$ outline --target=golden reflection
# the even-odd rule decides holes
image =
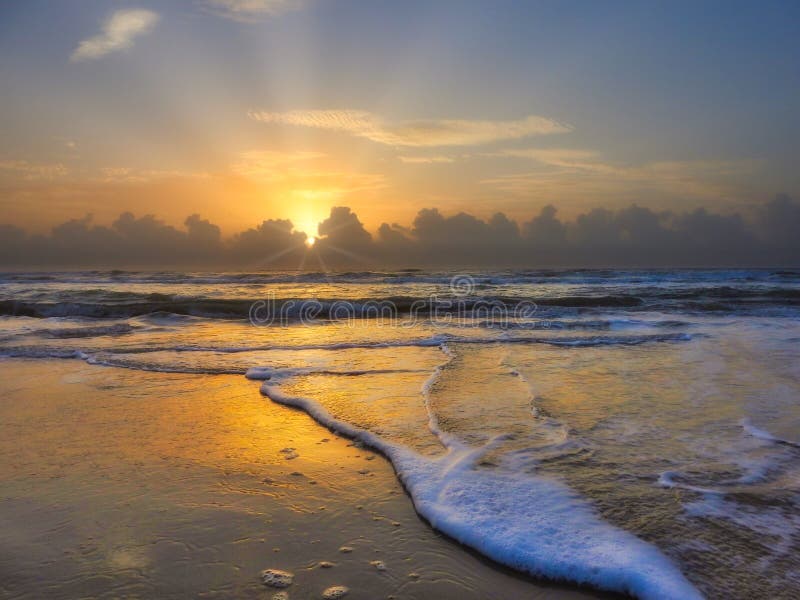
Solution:
[[[239,376],[191,376],[179,374],[159,374],[156,378],[136,371],[107,370],[70,363],[55,365],[16,363],[6,366],[6,373],[18,369],[20,381],[27,379],[31,385],[19,385],[14,391],[3,389],[9,401],[0,414],[3,421],[26,439],[26,452],[13,451],[17,438],[0,439],[0,450],[7,456],[18,455],[18,459],[0,467],[0,482],[12,476],[15,469],[26,463],[42,476],[58,476],[68,464],[73,475],[87,477],[92,474],[161,472],[165,469],[204,468],[210,482],[220,470],[238,469],[248,471],[278,464],[302,463],[316,452],[318,442],[326,433],[303,413],[284,410],[259,394],[259,384]],[[327,448],[326,453],[335,452],[337,464],[346,464],[348,451],[344,445]],[[280,451],[288,445],[297,448],[302,458],[288,463]],[[44,377],[54,382],[48,389],[35,384]],[[67,428],[62,421],[67,411],[71,417]]]

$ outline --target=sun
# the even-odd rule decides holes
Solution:
[[[296,213],[289,218],[294,227],[294,231],[305,234],[305,239],[304,243],[307,248],[312,248],[319,240],[318,225],[326,218],[327,210],[323,209],[316,209],[309,203],[302,212]]]
[[[317,227],[317,222],[310,219],[308,219],[301,222],[300,221],[294,230],[300,232],[306,235],[304,242],[307,248],[313,247],[318,240]]]

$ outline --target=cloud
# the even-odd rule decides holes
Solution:
[[[211,11],[220,16],[242,22],[251,22],[266,18],[277,16],[284,13],[303,8],[307,4],[306,0],[207,0],[206,4]]]
[[[8,160],[4,161],[0,161],[0,172],[12,173],[27,180],[49,180],[67,175],[69,171],[67,167],[60,163],[47,164],[37,163],[33,163],[23,160]]]
[[[484,120],[420,120],[389,123],[371,112],[355,110],[295,110],[286,112],[250,111],[250,118],[262,122],[316,128],[343,132],[379,143],[394,146],[418,147],[461,146],[478,145],[507,140],[524,138],[537,135],[545,135],[570,132],[571,126],[539,116],[531,115],[519,120],[494,121]]]
[[[371,235],[367,232],[355,213],[349,207],[339,206],[331,209],[329,217],[319,224],[318,232],[321,237],[320,247],[329,246],[336,252],[347,254],[353,250],[364,250],[372,243]]]
[[[701,208],[685,212],[657,211],[635,205],[620,209],[594,208],[569,221],[560,219],[556,207],[548,206],[521,225],[499,212],[487,220],[463,212],[447,216],[434,208],[420,210],[411,227],[383,224],[373,237],[349,207],[335,206],[318,227],[320,238],[311,250],[305,249],[306,234],[295,230],[290,220],[268,219],[257,226],[224,240],[219,227],[195,214],[188,217],[178,229],[148,214],[140,218],[125,212],[109,226],[93,224],[91,216],[65,221],[45,236],[30,235],[16,226],[0,224],[0,264],[18,267],[41,265],[96,266],[173,266],[297,268],[311,257],[314,268],[376,268],[398,266],[562,267],[795,266],[800,252],[800,203],[786,196],[780,196],[745,213],[719,214]]]
[[[279,219],[270,219],[264,221],[258,226],[239,233],[231,239],[226,254],[219,259],[229,264],[232,259],[238,267],[243,267],[242,263],[249,267],[254,266],[265,267],[287,265],[297,266],[302,260],[304,252],[305,233],[294,231],[292,221]]]
[[[595,171],[614,170],[600,161],[596,152],[588,150],[551,148],[546,149],[534,148],[522,148],[520,149],[509,149],[490,154],[489,156],[524,158],[533,160],[546,165],[568,169],[581,169]]]
[[[581,172],[618,177],[631,181],[653,179],[676,181],[685,180],[694,175],[710,175],[725,176],[740,173],[743,169],[752,170],[757,162],[742,160],[734,161],[712,160],[678,161],[657,161],[639,164],[617,164],[602,160],[598,153],[590,150],[549,148],[549,149],[528,148],[506,150],[490,155],[508,157],[527,158],[547,166],[559,168],[565,172],[576,173]]]
[[[156,13],[143,9],[125,9],[115,11],[103,25],[101,33],[81,41],[70,57],[73,62],[96,59],[109,53],[131,47],[135,38],[139,37],[150,31],[158,21],[159,17]]]
[[[287,152],[271,151],[248,151],[240,154],[238,161],[231,166],[231,170],[237,174],[250,178],[266,180],[278,180],[285,179],[290,172],[295,172],[299,163],[304,163],[326,157],[323,153],[308,151]]]
[[[519,233],[517,225],[502,213],[497,213],[487,222],[472,215],[462,212],[449,217],[443,216],[438,209],[422,209],[415,218],[411,232],[412,236],[422,243],[434,246],[454,244],[468,246],[483,245],[487,243],[501,245],[507,241],[518,237]]]
[[[800,202],[793,201],[789,196],[782,194],[777,196],[770,202],[758,208],[756,212],[756,224],[760,236],[777,247],[789,249],[794,248],[800,249],[800,237],[798,233],[800,229]]]
[[[186,230],[177,229],[164,223],[151,214],[138,218],[129,212],[124,212],[110,226],[94,225],[91,215],[69,220],[54,228],[48,236],[32,236],[22,241],[17,238],[13,251],[20,252],[30,260],[48,264],[157,264],[161,261],[172,264],[187,264],[218,259],[221,254],[221,244],[219,228],[195,215],[188,217],[185,222]],[[0,245],[0,257],[4,249]]]
[[[598,153],[591,150],[551,148],[523,148],[498,151],[484,156],[528,159],[536,164],[536,170],[483,179],[481,183],[493,186],[502,191],[523,195],[535,193],[556,198],[578,195],[593,199],[614,197],[627,199],[638,198],[647,193],[656,192],[674,197],[712,199],[728,196],[741,195],[742,186],[736,184],[736,179],[754,173],[760,162],[751,160],[731,160],[658,161],[636,164],[616,163],[602,159]]]
[[[452,163],[456,161],[453,157],[438,155],[436,156],[398,156],[399,160],[404,163],[413,164],[433,164]]]
[[[150,169],[139,169],[128,167],[104,167],[99,169],[99,177],[94,179],[103,183],[146,183],[158,180],[169,179],[201,179],[208,178],[209,174],[201,172],[193,172]]]

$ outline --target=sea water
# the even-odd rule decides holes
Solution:
[[[800,590],[800,272],[771,270],[539,271],[459,273],[408,271],[389,273],[211,273],[93,272],[0,274],[0,356],[77,360],[97,365],[166,372],[239,374],[263,382],[261,390],[271,400],[303,409],[322,424],[380,450],[392,462],[418,512],[438,530],[501,563],[530,574],[631,593],[642,598],[795,598]]]

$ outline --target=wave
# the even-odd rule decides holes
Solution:
[[[22,347],[20,348],[6,348],[0,349],[0,357],[9,358],[34,359],[78,359],[92,365],[121,368],[149,372],[220,375],[226,374],[235,375],[244,375],[247,369],[243,368],[216,366],[197,366],[177,364],[148,363],[143,361],[132,361],[106,354],[88,352],[83,350],[51,348]]]
[[[429,271],[408,268],[391,271],[300,272],[284,271],[256,272],[190,272],[111,270],[32,272],[0,272],[0,283],[37,283],[57,281],[62,283],[93,284],[117,283],[214,285],[219,284],[247,285],[336,282],[357,284],[362,283],[448,285],[453,277],[464,273],[447,271]],[[631,285],[730,281],[739,282],[763,282],[800,280],[800,270],[738,269],[523,269],[506,271],[470,273],[478,285],[549,284],[556,282],[574,285],[589,285],[611,283]]]
[[[744,313],[777,308],[796,310],[800,305],[800,288],[743,289],[724,287],[704,288],[679,291],[643,290],[606,294],[591,293],[543,296],[536,288],[518,288],[515,295],[482,294],[467,297],[447,295],[386,295],[382,297],[332,298],[273,297],[266,291],[263,297],[239,298],[218,298],[201,295],[192,296],[95,289],[72,291],[41,292],[38,299],[0,299],[0,315],[41,318],[58,317],[81,317],[126,319],[159,313],[219,319],[247,320],[251,317],[264,324],[286,323],[301,320],[325,319],[330,320],[413,317],[482,319],[489,320],[501,315],[505,318],[557,317],[561,314],[620,309],[628,311],[695,312],[717,312]]]
[[[382,374],[409,373],[415,373],[426,372],[420,369],[372,369],[350,370],[335,370],[324,368],[313,367],[291,368],[251,367],[245,373],[245,377],[252,380],[261,381],[278,381],[297,376],[314,375],[320,375],[343,376],[347,377],[358,376]]]
[[[0,300],[0,315],[41,318],[60,317],[129,318],[159,313],[227,319],[248,319],[251,315],[263,324],[305,319],[392,318],[405,315],[460,316],[472,318],[490,315],[493,311],[520,312],[519,317],[534,313],[538,305],[567,308],[590,307],[601,308],[630,307],[642,305],[641,299],[625,296],[559,297],[529,300],[521,298],[491,296],[471,298],[442,298],[426,296],[392,296],[380,299],[363,298],[351,299],[270,298],[236,299],[212,299],[204,297],[189,297],[177,298],[161,294],[140,294],[126,292],[110,296],[100,301],[73,301],[60,298],[56,301],[42,302],[19,300]]]
[[[689,517],[727,521],[740,528],[745,528],[771,538],[770,548],[774,557],[791,552],[796,531],[800,528],[800,517],[793,511],[787,511],[777,507],[754,506],[724,497],[711,495],[685,505],[684,510]]]
[[[795,300],[800,299],[800,291],[797,287],[777,286],[769,287],[757,286],[749,287],[725,285],[714,286],[693,287],[681,290],[672,290],[664,291],[660,289],[654,290],[653,297],[673,300],[703,298],[744,300],[763,299]]]
[[[216,300],[198,298],[187,300],[173,300],[161,299],[139,302],[36,302],[5,300],[0,301],[0,315],[33,317],[38,318],[65,317],[84,317],[121,319],[147,315],[154,313],[168,313],[180,315],[235,319],[247,319],[252,302],[247,300]]]
[[[689,341],[700,336],[686,333],[634,335],[626,336],[597,336],[570,338],[538,338],[530,343],[540,343],[556,346],[579,347],[614,346],[631,346],[657,342],[682,342]],[[519,338],[520,342],[524,338]]]
[[[519,330],[613,330],[621,329],[638,328],[674,329],[693,326],[691,322],[676,320],[669,320],[653,321],[630,319],[565,320],[540,319],[535,321],[494,321],[488,320],[477,323],[478,326],[490,329]],[[468,326],[473,326],[472,322]]]
[[[665,488],[678,488],[687,490],[702,494],[725,494],[726,492],[721,490],[694,485],[681,480],[682,475],[680,473],[673,471],[665,471],[660,473],[657,482],[658,485]]]
[[[132,325],[127,323],[118,323],[113,325],[96,326],[72,328],[46,329],[33,330],[32,334],[42,337],[59,339],[84,338],[102,336],[114,336],[130,334],[137,328]]]
[[[758,439],[778,444],[796,448],[800,448],[800,442],[792,441],[776,437],[765,430],[757,427],[751,423],[749,419],[745,418],[740,421],[740,424],[746,433]]]
[[[25,347],[8,347],[0,348],[0,356],[7,358],[49,358],[68,359],[77,358],[87,360],[91,355],[81,350],[66,348],[56,348],[27,346]]]
[[[466,448],[452,443],[431,418],[431,428],[448,450],[443,456],[433,459],[419,455],[403,446],[391,443],[373,433],[336,419],[319,404],[310,399],[285,395],[276,384],[268,381],[262,384],[261,392],[277,403],[302,409],[320,423],[337,433],[360,441],[385,455],[392,463],[400,479],[411,497],[417,512],[439,531],[504,565],[535,576],[589,585],[602,589],[627,593],[643,599],[698,599],[702,597],[672,562],[653,546],[602,521],[588,503],[575,495],[569,488],[553,480],[495,469],[474,469],[475,464],[490,447]]]
[[[282,344],[231,346],[193,345],[172,345],[126,346],[115,348],[103,348],[102,352],[112,354],[142,354],[160,352],[170,352],[181,353],[204,352],[222,354],[235,354],[264,351],[285,350],[289,351],[310,350],[333,351],[355,349],[377,349],[411,347],[440,347],[444,344],[541,344],[562,347],[585,348],[603,346],[633,346],[650,343],[670,343],[691,341],[702,334],[674,333],[676,334],[660,334],[617,336],[551,337],[515,337],[507,336],[492,338],[463,337],[445,334],[416,339],[354,342],[339,342],[316,344]],[[74,348],[59,349],[50,347],[32,346],[0,346],[0,355],[19,357],[35,357],[41,355],[48,356],[48,352],[59,354],[75,352]]]
[[[754,425],[745,417],[738,422],[747,436],[729,446],[724,444],[719,447],[719,454],[725,462],[735,464],[735,469],[699,471],[695,469],[685,472],[667,470],[659,474],[657,485],[666,488],[679,488],[695,492],[702,495],[715,495],[722,496],[748,491],[749,486],[779,479],[786,475],[786,470],[796,464],[800,443],[776,437],[764,430]],[[770,445],[779,446],[769,450]]]
[[[243,375],[249,379],[262,381],[267,380],[277,381],[302,375],[321,375],[351,377],[381,374],[404,373],[418,373],[423,371],[419,369],[333,369],[321,367],[246,367],[211,365],[191,365],[175,363],[148,362],[129,358],[123,353],[116,354],[108,351],[92,352],[83,350],[33,347],[22,347],[14,349],[0,349],[0,357],[11,358],[52,359],[78,359],[92,365],[120,368],[151,372],[217,375]]]

